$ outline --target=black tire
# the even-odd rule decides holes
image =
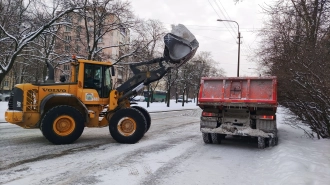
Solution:
[[[5,101],[9,101],[9,97],[7,97],[6,96]]]
[[[212,133],[211,132],[212,143],[217,144],[221,144],[221,139],[222,139],[220,134]]]
[[[144,135],[147,129],[147,122],[144,116],[139,110],[132,108],[124,108],[126,109],[121,109],[116,112],[111,118],[109,122],[109,130],[111,135],[117,142],[122,143],[133,144],[138,142]]]
[[[268,146],[271,147],[275,146],[276,144],[276,138],[269,138],[268,141]]]
[[[258,137],[258,148],[260,149],[264,149],[266,147],[265,138],[261,137]]]
[[[212,142],[211,134],[207,133],[202,133],[202,136],[204,143],[209,144],[213,143]]]
[[[45,138],[54,144],[69,144],[75,141],[80,137],[83,132],[84,128],[84,118],[80,111],[73,107],[65,105],[59,105],[61,106],[56,106],[49,110],[43,117],[41,122],[40,129]]]
[[[138,110],[143,114],[145,118],[147,123],[147,127],[146,132],[148,131],[151,125],[151,118],[149,113],[145,108],[138,106],[134,106],[130,108],[134,108]]]

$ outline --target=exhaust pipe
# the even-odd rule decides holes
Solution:
[[[51,63],[47,60],[46,63],[48,71],[48,77],[46,81],[46,83],[55,83],[54,78],[54,68]]]

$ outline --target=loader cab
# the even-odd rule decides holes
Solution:
[[[97,64],[88,63],[84,63],[84,68],[83,73],[84,71],[83,80],[83,88],[86,89],[94,89],[98,92],[99,98],[108,98],[111,90],[112,88],[112,76],[111,71],[112,66]]]

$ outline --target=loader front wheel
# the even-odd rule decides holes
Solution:
[[[130,108],[134,108],[138,110],[142,113],[145,118],[147,123],[147,127],[146,132],[148,131],[151,125],[151,118],[149,113],[145,108],[138,106],[134,106]]]
[[[62,105],[60,106],[56,106],[49,110],[43,117],[41,122],[40,129],[47,140],[55,144],[68,144],[72,143],[78,139],[81,135],[84,129],[84,120],[83,115],[75,108],[70,106]]]
[[[111,118],[109,122],[109,130],[111,135],[117,142],[122,143],[133,144],[138,142],[144,135],[147,129],[147,122],[144,116],[139,110],[132,108],[124,108],[126,109],[121,109],[116,112]]]

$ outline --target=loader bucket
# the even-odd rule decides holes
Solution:
[[[172,31],[164,36],[165,49],[164,50],[164,57],[168,59],[171,63],[176,64],[177,68],[178,67],[185,63],[193,57],[199,46],[199,44],[195,37],[184,25],[180,24],[172,27]]]

